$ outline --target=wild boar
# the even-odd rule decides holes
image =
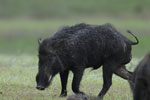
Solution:
[[[139,43],[139,42],[136,36],[134,35],[129,31],[127,32],[136,38],[136,42],[134,42],[128,39],[115,29],[112,25],[108,24],[100,25],[91,25],[82,23],[72,26],[67,26],[60,29],[56,32],[53,36],[49,37],[42,41],[39,40],[39,55],[38,53],[39,60],[39,64],[38,73],[36,77],[37,87],[37,89],[42,90],[43,90],[49,86],[54,76],[58,73],[60,74],[62,90],[61,91],[61,95],[59,96],[67,96],[67,90],[66,90],[69,71],[72,71],[73,73],[72,89],[75,94],[85,94],[79,90],[80,82],[82,78],[85,68],[89,68],[90,67],[94,69],[97,69],[103,66],[103,80],[104,82],[103,87],[98,96],[99,98],[103,98],[103,97],[110,87],[112,83],[112,77],[113,73],[114,73],[120,76],[125,79],[129,79],[132,73],[125,69],[125,65],[130,62],[131,58],[132,58],[131,53],[132,45],[135,45]]]

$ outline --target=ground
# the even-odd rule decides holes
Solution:
[[[149,42],[150,44],[150,29],[149,31],[150,21],[147,19],[135,18],[114,18],[94,16],[95,17],[89,16],[91,17],[87,17],[68,19],[53,19],[41,21],[33,20],[23,20],[19,19],[15,20],[2,20],[0,24],[0,100],[66,100],[66,98],[58,98],[61,90],[59,75],[56,76],[53,81],[51,86],[44,91],[40,91],[35,88],[36,86],[35,76],[36,76],[38,68],[38,62],[37,53],[38,45],[37,41],[38,37],[44,38],[55,32],[60,26],[67,25],[73,25],[78,23],[83,22],[90,24],[96,24],[100,25],[108,22],[113,24],[117,29],[134,41],[134,38],[125,32],[129,29],[138,37],[140,41],[140,45],[133,46],[133,58],[131,62],[127,68],[132,71],[135,67],[138,62],[150,49]],[[81,83],[81,90],[85,92],[88,96],[97,96],[99,92],[102,87],[103,82],[102,77],[102,73],[101,68],[92,72],[90,68],[86,70]],[[104,98],[104,100],[132,100],[132,95],[129,86],[128,82],[114,75],[113,78],[113,84],[108,92]],[[71,89],[72,73],[69,77],[68,90],[68,95],[72,95],[73,93]]]
[[[66,98],[59,98],[60,90],[61,89],[59,75],[56,76],[53,81],[51,86],[44,91],[40,91],[35,88],[36,86],[35,78],[37,71],[37,58],[36,56],[26,55],[14,56],[0,55],[1,62],[0,63],[1,68],[0,73],[0,100],[66,100]],[[101,67],[100,69],[92,71],[89,69],[86,70],[81,83],[81,90],[82,90],[89,96],[96,96],[99,92],[102,87],[102,82],[103,84],[102,78],[102,74]],[[113,84],[109,91],[104,98],[104,100],[132,100],[132,95],[129,87],[128,82],[114,75],[113,78]],[[68,90],[68,94],[70,95],[74,94],[73,93],[71,89],[72,72],[69,77]],[[132,66],[135,66],[139,59],[133,58],[132,62],[128,66],[129,70],[133,70]]]

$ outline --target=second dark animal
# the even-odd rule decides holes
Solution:
[[[134,42],[130,40],[125,37],[113,27],[109,24],[99,25],[91,25],[82,23],[74,26],[67,26],[60,29],[51,37],[44,39],[46,40],[40,41],[39,39],[39,66],[38,73],[36,77],[37,87],[37,89],[42,90],[43,90],[49,86],[54,76],[58,73],[60,74],[62,90],[61,91],[61,95],[59,96],[67,96],[67,90],[66,90],[69,71],[72,71],[73,73],[72,89],[75,94],[85,94],[79,90],[80,82],[82,78],[85,68],[93,67],[91,68],[96,69],[97,69],[102,66],[103,66],[103,79],[104,83],[102,89],[98,95],[98,97],[102,99],[103,97],[110,87],[112,83],[112,79],[113,73],[114,73],[125,79],[130,79],[128,78],[132,75],[131,74],[130,72],[126,70],[125,65],[130,62],[131,58],[131,53],[132,45],[134,45],[138,44],[138,40],[129,30],[128,33],[129,33],[136,38],[137,42]]]
[[[148,53],[141,61],[136,68],[133,74],[132,78],[129,82],[131,87],[131,89],[133,93],[134,100],[150,100],[150,53]]]

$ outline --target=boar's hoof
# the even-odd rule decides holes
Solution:
[[[67,92],[63,92],[65,93],[61,93],[59,97],[66,97],[67,96]]]

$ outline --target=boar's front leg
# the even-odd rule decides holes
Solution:
[[[67,83],[69,71],[68,70],[60,73],[61,83],[62,88],[61,92],[60,97],[64,97],[67,96],[67,91],[66,86],[67,88]]]
[[[79,90],[80,83],[83,75],[84,69],[81,69],[84,67],[80,66],[82,67],[78,66],[80,67],[74,69],[73,71],[74,77],[73,75],[72,89],[75,94],[80,94],[84,95],[84,93]]]

